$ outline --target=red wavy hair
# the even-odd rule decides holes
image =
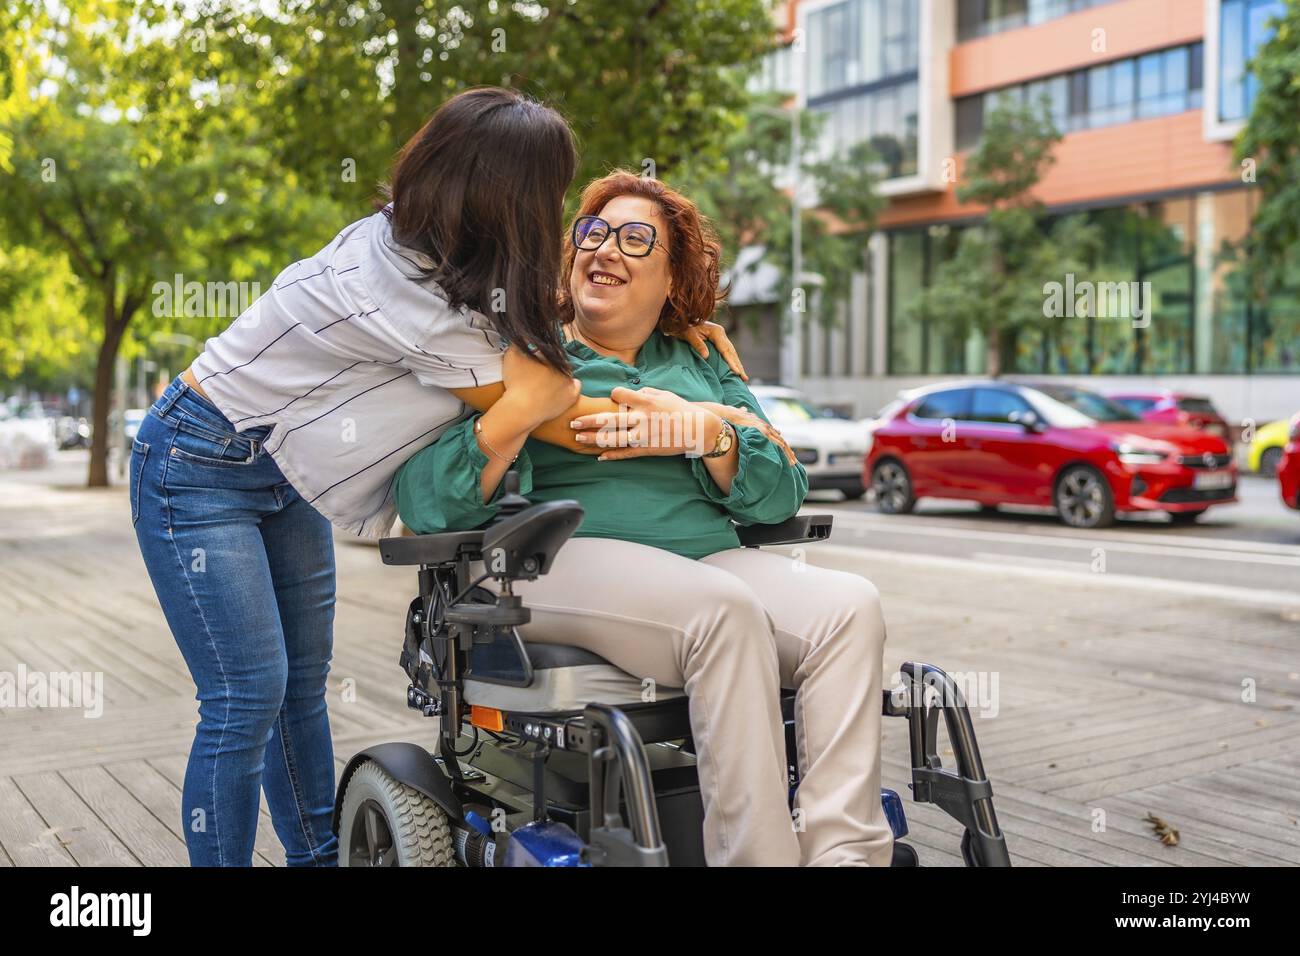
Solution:
[[[576,216],[597,215],[606,204],[621,196],[639,196],[655,202],[668,225],[667,245],[672,288],[658,321],[658,330],[667,335],[676,335],[709,319],[718,304],[726,298],[729,290],[720,286],[721,246],[712,225],[691,200],[657,179],[645,178],[626,170],[616,170],[591,182],[584,188]],[[566,242],[563,274],[566,278],[561,294],[561,315],[566,322],[573,318],[573,307],[568,285],[577,251],[570,242]]]

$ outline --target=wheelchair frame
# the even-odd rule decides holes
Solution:
[[[546,865],[668,866],[671,841],[676,863],[702,863],[702,848],[694,853],[702,811],[694,778],[694,755],[685,697],[621,707],[592,702],[580,711],[545,713],[487,709],[499,716],[496,728],[487,727],[464,699],[465,678],[523,686],[532,679],[532,664],[515,628],[531,619],[511,584],[548,572],[555,553],[582,521],[578,502],[562,501],[533,505],[517,495],[517,479],[511,474],[497,521],[484,530],[384,539],[379,544],[385,564],[419,565],[419,595],[409,607],[401,663],[410,678],[407,705],[440,720],[437,755],[414,743],[383,743],[355,754],[339,778],[333,828],[339,832],[345,792],[356,769],[373,760],[389,777],[434,801],[452,824],[458,858],[468,865],[494,865],[510,856],[509,841],[531,825],[531,852]],[[908,662],[900,669],[906,687],[883,693],[883,715],[908,720],[913,802],[934,804],[964,826],[961,855],[968,866],[1010,866],[966,702],[950,676],[931,664]],[[830,537],[832,516],[802,514],[778,525],[738,527],[741,543],[748,547],[802,543]],[[469,670],[474,648],[488,647],[494,657],[516,656],[516,673]],[[471,580],[471,563],[491,555],[499,595]],[[957,770],[944,769],[937,753],[939,714],[943,714]],[[901,807],[892,791],[883,791],[896,838],[907,833]],[[788,740],[793,738],[793,692],[783,690],[782,705]],[[483,809],[494,815],[505,809],[507,829],[486,826]],[[670,805],[670,834],[665,834],[659,809]],[[352,853],[349,834],[339,833],[342,855]],[[792,792],[799,772],[790,746]],[[902,847],[915,865],[915,852],[896,841],[896,864]],[[645,744],[664,744],[654,749],[655,768]],[[486,729],[496,746],[478,737]],[[582,843],[565,842],[570,830]],[[656,786],[656,773],[669,783]]]

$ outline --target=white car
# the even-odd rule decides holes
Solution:
[[[840,417],[830,410],[814,404],[798,390],[787,387],[757,385],[750,387],[767,417],[789,443],[808,474],[810,490],[832,489],[841,491],[848,500],[860,499],[866,491],[863,481],[864,459],[870,445],[869,427],[864,423]]]
[[[43,410],[39,404],[20,405],[8,403],[0,406],[0,469],[29,468],[40,468],[47,465],[55,448],[53,420],[46,418]]]

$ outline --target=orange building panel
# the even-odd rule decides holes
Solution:
[[[1124,0],[1074,13],[1040,24],[958,44],[950,51],[950,95],[954,98],[1168,47],[1193,42],[1204,37],[1204,8],[1200,0]],[[1105,49],[1094,49],[1103,40]]]
[[[1240,169],[1233,164],[1230,147],[1227,143],[1207,142],[1202,138],[1202,111],[1198,109],[1179,114],[1068,134],[1055,150],[1056,161],[1035,192],[1048,207],[1129,197],[1172,190],[1193,189],[1240,180]],[[954,184],[944,192],[895,198],[878,218],[882,229],[978,216],[983,207],[957,203]],[[957,157],[957,176],[960,181],[965,155]]]

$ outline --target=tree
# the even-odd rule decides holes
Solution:
[[[197,339],[231,321],[232,315],[180,316],[164,314],[150,298],[154,287],[178,274],[218,282],[267,282],[285,265],[326,242],[341,225],[366,213],[397,149],[446,96],[473,84],[508,84],[553,101],[572,119],[582,141],[583,168],[574,187],[613,164],[663,171],[710,152],[743,94],[723,68],[755,58],[770,42],[771,20],[764,0],[636,0],[614,5],[563,0],[542,5],[481,0],[448,7],[417,0],[283,0],[275,5],[245,0],[81,0],[73,6],[18,0],[0,11],[0,168],[8,175],[0,194],[0,239],[47,255],[65,255],[95,317],[94,437],[89,483],[107,484],[108,415],[114,364],[124,343],[178,329]]]
[[[479,0],[450,5],[420,0],[285,0],[270,14],[224,0],[204,0],[195,19],[212,47],[223,51],[241,71],[267,79],[265,85],[249,92],[256,110],[278,119],[260,132],[279,164],[296,171],[307,189],[324,191],[342,202],[365,203],[386,174],[396,149],[452,94],[474,85],[505,85],[552,103],[570,120],[581,142],[581,163],[573,190],[613,167],[644,168],[669,178],[684,161],[715,150],[720,131],[748,99],[723,68],[756,60],[771,44],[772,18],[765,0],[629,0],[615,4],[570,0],[531,3]]]
[[[0,196],[0,230],[7,243],[67,257],[93,316],[97,343],[93,391],[93,441],[88,481],[91,486],[107,485],[108,417],[115,361],[132,328],[141,336],[185,322],[194,338],[232,319],[234,315],[177,316],[151,306],[154,286],[179,274],[211,281],[250,281],[282,266],[308,235],[313,246],[327,240],[340,221],[336,210],[295,189],[295,176],[274,166],[256,138],[257,118],[241,106],[238,83],[221,84],[221,55],[187,48],[177,41],[178,10],[171,2],[145,3],[88,0],[72,10],[28,2],[18,5],[1,54],[12,66],[3,95],[0,158],[9,177]]]
[[[1300,247],[1300,0],[1289,0],[1281,17],[1275,21],[1274,35],[1260,47],[1249,68],[1256,81],[1257,90],[1248,122],[1235,141],[1235,156],[1245,172],[1252,173],[1259,185],[1260,201],[1245,247],[1245,265],[1252,296],[1258,300],[1293,280]]]
[[[907,313],[910,321],[926,321],[963,340],[976,330],[984,336],[987,375],[995,377],[1001,374],[1005,352],[1018,329],[1047,324],[1044,287],[1047,282],[1061,280],[1066,273],[1083,272],[1099,250],[1100,238],[1095,227],[1076,217],[1063,217],[1050,230],[1044,226],[1043,208],[1032,192],[1052,162],[1051,149],[1062,137],[1052,121],[1048,104],[1026,105],[1000,102],[986,120],[982,139],[967,159],[956,197],[963,203],[977,203],[988,208],[982,223],[962,230],[953,257],[939,265],[929,286],[920,293]]]
[[[836,305],[846,297],[852,275],[864,269],[862,237],[871,231],[884,201],[876,192],[880,164],[870,144],[860,143],[841,154],[819,159],[822,116],[806,111],[799,116],[801,140],[800,174],[808,193],[815,193],[815,203],[801,210],[800,227],[804,277],[799,283],[793,273],[792,189],[777,187],[791,164],[792,122],[777,109],[778,97],[756,96],[747,111],[730,119],[718,156],[698,157],[686,166],[674,184],[682,188],[717,226],[726,256],[733,264],[742,247],[758,247],[762,254],[748,262],[750,272],[764,265],[774,268],[779,279],[773,292],[778,301],[812,313],[829,325]],[[802,286],[814,275],[820,284],[815,296]]]

